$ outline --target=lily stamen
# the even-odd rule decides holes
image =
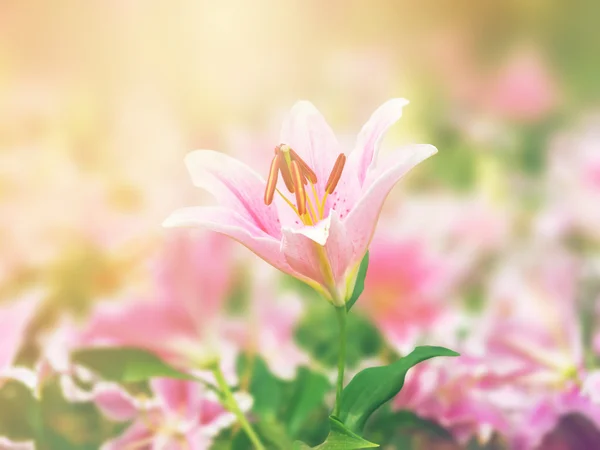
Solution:
[[[337,158],[328,180],[326,186],[325,190],[327,194],[331,195],[334,191],[341,177],[346,160],[345,154],[341,153]]]
[[[306,207],[307,199],[306,192],[304,188],[303,178],[298,164],[295,160],[290,163],[292,179],[294,184],[295,191],[296,201],[298,212],[300,216],[304,216],[306,213]]]
[[[264,200],[268,206],[272,203],[275,191],[289,204],[305,225],[314,225],[324,218],[327,197],[334,192],[341,177],[346,160],[345,154],[338,155],[331,172],[322,199],[319,195],[316,187],[317,177],[315,173],[309,166],[295,151],[284,143],[275,147],[274,151],[275,155],[271,164],[266,186]],[[276,187],[279,172],[281,174],[287,189],[291,193],[295,194],[296,205],[286,198]],[[310,183],[313,199],[306,191],[306,187]]]
[[[310,168],[306,162],[299,157],[299,156],[293,149],[289,148],[290,155],[292,160],[297,162],[305,178],[309,180],[313,184],[317,184],[317,177],[314,171]]]
[[[280,170],[280,161],[281,155],[278,153],[276,153],[273,159],[270,167],[268,179],[267,180],[267,184],[265,192],[264,201],[266,205],[270,205],[272,203],[278,179],[278,175]]]
[[[278,150],[281,160],[279,165],[281,174],[287,189],[291,193],[295,193],[294,183],[292,177],[290,170],[290,166],[288,161],[284,154],[279,150]]]

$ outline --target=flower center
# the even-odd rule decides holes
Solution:
[[[317,191],[317,176],[307,163],[292,149],[288,145],[282,144],[274,148],[275,155],[271,164],[267,181],[264,199],[265,205],[271,205],[276,191],[294,211],[304,225],[314,225],[324,218],[327,197],[334,192],[341,177],[346,160],[346,156],[342,153],[338,156],[327,181],[323,195],[319,195]],[[288,192],[295,195],[295,203],[286,197],[276,186],[280,173]],[[306,191],[309,184],[313,197]]]

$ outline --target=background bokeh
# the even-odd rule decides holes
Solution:
[[[491,339],[513,331],[519,355],[542,353],[554,362],[545,368],[552,381],[517,391],[520,401],[549,398],[562,391],[571,369],[592,371],[595,363],[596,300],[600,294],[600,27],[600,3],[594,0],[549,1],[286,1],[33,1],[25,0],[0,3],[0,300],[7,304],[35,292],[40,301],[18,357],[27,365],[36,359],[43,336],[68,320],[84,328],[99,303],[119,304],[152,292],[155,274],[148,266],[162,255],[172,232],[161,228],[161,221],[176,208],[212,201],[190,184],[182,156],[198,147],[228,152],[266,175],[283,114],[299,99],[309,99],[323,113],[349,152],[356,134],[375,108],[391,97],[406,97],[411,103],[383,141],[383,151],[408,142],[432,143],[440,153],[417,168],[391,193],[373,246],[367,286],[351,337],[349,363],[354,370],[374,360],[385,361],[421,342],[451,345],[478,358],[478,365],[507,355]],[[500,419],[477,421],[485,414],[478,409],[457,431],[452,418],[435,416],[440,407],[427,406],[416,397],[400,399],[394,404],[444,425],[450,433],[420,424],[397,431],[388,415],[372,426],[392,448],[410,444],[417,448],[456,448],[450,434],[462,442],[499,448],[519,447],[504,435],[527,434]],[[306,353],[310,366],[326,372],[335,360],[335,324],[325,305],[290,280],[268,282],[268,296],[276,297],[293,286],[303,293],[292,340]],[[48,441],[49,448],[94,448],[111,432],[92,407],[74,410],[58,399],[52,404],[56,437]],[[232,292],[252,302],[248,279],[279,275],[273,269],[236,246]],[[568,411],[543,448],[579,448],[568,434],[594,434],[593,418],[572,417]],[[544,337],[575,328],[562,346]],[[466,363],[441,378],[465,377],[472,367]],[[478,398],[469,405],[485,403],[487,411],[507,411],[491,400]]]

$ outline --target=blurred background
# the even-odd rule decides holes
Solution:
[[[266,175],[284,113],[299,99],[310,100],[323,113],[349,152],[361,126],[378,106],[391,97],[406,97],[411,103],[383,141],[383,151],[410,142],[432,143],[440,153],[417,168],[394,190],[385,209],[373,247],[366,291],[357,314],[349,363],[355,370],[371,361],[389,361],[418,343],[445,344],[472,356],[454,372],[438,374],[438,384],[476,372],[472,365],[491,367],[500,357],[536,373],[534,388],[529,377],[509,407],[491,398],[523,380],[498,381],[505,373],[479,387],[466,420],[407,393],[373,424],[371,433],[392,448],[467,448],[516,448],[529,437],[512,422],[514,414],[530,417],[533,399],[540,404],[566,391],[573,369],[587,375],[595,366],[596,301],[600,294],[600,129],[599,2],[590,0],[568,2],[526,1],[287,1],[36,1],[25,0],[0,3],[0,302],[9,304],[35,291],[40,303],[23,339],[19,360],[28,365],[38,357],[40,336],[67,320],[85,328],[96,307],[105,302],[116,304],[153,292],[155,274],[148,266],[165,252],[170,231],[161,229],[161,221],[176,208],[213,201],[191,185],[182,158],[190,149],[205,148],[228,152]],[[291,340],[307,357],[308,365],[328,373],[336,354],[327,344],[336,332],[325,306],[304,289]],[[98,425],[97,411],[87,408],[82,416],[58,400],[51,414],[66,418],[54,421],[50,448],[96,448],[110,433]],[[555,413],[559,419],[540,431],[529,448],[598,448],[572,442],[575,436],[600,434],[592,425],[600,416],[574,409]],[[232,289],[236,295],[256,272],[276,271],[236,246]],[[412,420],[411,426],[399,427],[392,419],[405,410],[443,426],[444,430]],[[279,282],[269,281],[270,297],[279,296]],[[492,342],[511,333],[511,344]],[[285,279],[281,290],[300,287]]]

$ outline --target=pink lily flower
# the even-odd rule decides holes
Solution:
[[[78,338],[79,346],[131,346],[145,349],[154,353],[169,362],[183,369],[206,368],[218,360],[226,367],[233,368],[237,350],[234,341],[227,336],[227,324],[221,312],[231,286],[233,267],[228,240],[218,235],[204,233],[192,235],[188,233],[179,233],[170,238],[158,256],[155,269],[155,286],[151,289],[155,293],[150,298],[130,300],[125,303],[103,304],[99,306]]]
[[[558,426],[562,418],[569,414],[576,413],[583,415],[596,426],[600,426],[600,406],[589,392],[595,375],[586,370],[582,337],[576,303],[576,284],[580,270],[576,260],[563,252],[544,249],[545,260],[541,261],[532,248],[528,256],[518,255],[513,260],[509,260],[496,277],[490,293],[490,308],[481,323],[481,333],[477,337],[482,340],[485,354],[492,355],[497,365],[501,365],[506,373],[505,385],[517,393],[513,402],[508,404],[500,398],[497,405],[512,422],[508,436],[512,448],[519,450],[540,449],[544,438]]]
[[[428,145],[413,145],[399,149],[387,162],[378,161],[379,144],[386,130],[400,118],[407,100],[393,99],[380,106],[359,133],[354,151],[345,157],[333,132],[323,117],[311,103],[302,100],[295,105],[284,123],[267,180],[244,164],[224,154],[209,150],[200,150],[190,153],[185,160],[194,184],[212,193],[220,206],[189,207],[176,211],[164,221],[164,226],[201,226],[227,235],[243,244],[273,266],[311,285],[336,306],[345,305],[353,290],[359,265],[370,244],[384,201],[396,182],[416,165],[436,152],[435,147]]]
[[[408,353],[426,335],[430,333],[437,327],[444,325],[448,307],[448,297],[457,278],[452,267],[427,248],[424,242],[415,239],[400,240],[395,238],[379,236],[373,240],[370,251],[369,273],[363,294],[365,300],[357,305],[374,323],[391,344],[402,354]]]
[[[541,262],[528,256],[517,255],[506,263],[496,275],[489,292],[489,308],[480,323],[482,331],[479,335],[487,349],[498,358],[502,358],[506,367],[513,368],[516,374],[520,372],[519,383],[552,390],[568,384],[583,373],[584,355],[580,326],[576,308],[576,284],[579,271],[578,262],[563,252],[543,249],[547,259]],[[535,248],[530,252],[535,255]]]
[[[491,359],[475,358],[468,356],[461,356],[451,368],[435,361],[429,361],[419,365],[409,371],[404,387],[395,399],[393,404],[396,409],[404,409],[413,411],[421,417],[436,422],[448,430],[459,443],[465,444],[474,437],[481,443],[487,443],[495,432],[506,433],[511,429],[511,423],[497,403],[499,397],[514,398],[516,394],[506,389],[502,390],[503,379],[490,368]]]
[[[235,416],[224,409],[220,404],[215,394],[204,388],[199,383],[179,380],[158,378],[150,382],[155,398],[135,398],[116,385],[110,384],[98,385],[94,392],[94,402],[107,417],[115,421],[133,421],[122,435],[104,444],[101,450],[121,450],[125,449],[148,450],[208,450],[217,433],[235,423]],[[239,400],[244,410],[249,408],[250,404],[246,398]]]
[[[498,73],[489,82],[483,100],[484,105],[495,114],[511,119],[522,121],[533,121],[544,117],[556,107],[559,99],[558,89],[550,71],[540,54],[534,49],[523,49],[515,52],[499,69]]]
[[[600,433],[600,405],[590,400],[587,396],[583,395],[579,387],[573,386],[568,389],[547,396],[538,402],[521,418],[523,425],[517,429],[515,434],[511,440],[512,446],[515,450],[544,450],[553,446],[560,441],[560,436],[554,436],[558,433],[564,434],[569,432],[568,428],[561,430],[560,424],[561,420],[571,415],[579,415],[590,423],[591,437],[580,436],[580,440],[588,444],[584,447],[567,447],[571,448],[595,448],[599,444],[598,437]]]
[[[99,306],[80,335],[75,340],[78,346],[116,345],[143,348],[184,370],[206,368],[218,360],[228,379],[235,381],[235,360],[238,353],[243,351],[263,357],[273,372],[283,378],[292,378],[297,367],[308,362],[308,357],[294,343],[294,328],[302,313],[302,305],[298,298],[287,294],[276,302],[274,298],[272,270],[253,274],[254,283],[251,287],[249,307],[242,316],[227,316],[225,309],[236,266],[231,240],[215,233],[184,232],[171,236],[158,258],[155,274],[155,297]],[[70,372],[63,358],[51,364],[62,373]],[[53,347],[64,350],[64,344]]]
[[[282,379],[290,380],[294,378],[298,367],[309,364],[309,356],[299,348],[295,341],[294,334],[296,326],[304,311],[304,304],[299,296],[294,293],[288,292],[279,293],[274,299],[273,285],[277,282],[271,269],[265,266],[265,270],[253,269],[253,277],[255,281],[251,289],[252,299],[242,317],[232,319],[235,325],[236,333],[235,339],[239,346],[250,355],[258,354],[264,359],[271,372]]]
[[[579,322],[576,315],[575,288],[578,267],[570,257],[558,251],[550,252],[545,248],[546,258],[542,264],[532,248],[527,256],[517,255],[508,261],[495,276],[487,299],[488,307],[483,317],[475,321],[466,339],[451,347],[459,349],[461,356],[451,369],[434,361],[421,365],[410,372],[405,386],[396,400],[396,406],[411,409],[421,416],[434,420],[449,429],[459,441],[464,442],[475,436],[484,441],[495,433],[504,436],[515,450],[537,450],[545,438],[560,422],[564,416],[573,413],[582,414],[594,424],[600,424],[600,406],[597,393],[598,376],[585,370]]]
[[[598,205],[600,201],[600,154],[597,149],[600,144],[600,114],[596,112],[585,119],[572,130],[558,134],[549,149],[549,168],[546,182],[550,206],[543,217],[548,221],[558,224],[558,232],[554,234],[560,237],[570,232],[576,232],[595,240],[600,240],[600,209]]]

